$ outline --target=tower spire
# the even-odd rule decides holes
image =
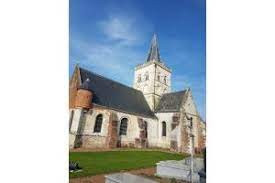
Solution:
[[[152,61],[162,62],[161,61],[160,56],[158,43],[156,34],[154,32],[153,37],[154,38],[152,38],[150,47],[149,52],[147,59],[147,62]]]

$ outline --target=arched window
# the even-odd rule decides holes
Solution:
[[[166,136],[166,122],[164,120],[162,123],[162,136]]]
[[[157,78],[158,81],[160,81],[160,75],[158,75]]]
[[[166,85],[166,76],[164,76],[164,82]]]
[[[141,82],[141,75],[139,73],[138,77],[138,81],[136,82]]]
[[[102,114],[98,114],[100,115],[97,115],[94,127],[94,132],[99,132],[97,133],[101,132],[102,123],[103,119],[103,115]]]
[[[146,121],[144,121],[144,125],[145,137],[146,139],[148,136],[148,125]]]
[[[145,77],[146,82],[148,79],[149,81],[149,76],[148,72],[146,72]]]
[[[127,133],[127,124],[128,126],[127,122],[128,124],[128,119],[127,118],[123,118],[122,120],[121,118],[120,128],[119,135],[126,135]]]

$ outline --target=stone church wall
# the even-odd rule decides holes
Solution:
[[[126,135],[123,135],[119,136],[119,129],[118,132],[117,136],[118,135],[121,142],[121,147],[141,147],[140,144],[141,143],[140,140],[140,129],[138,120],[141,119],[144,121],[146,121],[148,126],[147,128],[147,132],[148,134],[147,139],[148,147],[156,147],[157,145],[158,138],[156,128],[157,130],[157,123],[156,119],[146,118],[147,117],[138,116],[130,114],[123,113],[121,112],[117,112],[117,115],[119,119],[118,126],[118,130],[119,128],[121,119],[125,117],[128,119],[128,124],[127,131]]]
[[[180,120],[181,114],[178,112],[174,113],[173,112],[171,127],[171,137],[170,150],[173,151],[179,151],[181,144],[182,144],[181,139],[181,125]]]
[[[111,113],[106,110],[102,109],[93,108],[86,113],[85,124],[84,130],[82,136],[83,134],[83,143],[82,147],[91,148],[106,148],[106,140],[108,132],[109,120],[110,114]],[[101,114],[103,115],[103,118],[101,130],[100,132],[94,132],[94,127],[97,115],[98,115]]]
[[[145,148],[146,147],[151,148],[155,148],[155,147],[168,149],[175,151],[189,152],[190,144],[188,134],[188,130],[186,127],[187,120],[185,118],[185,114],[175,113],[156,113],[157,119],[148,118],[116,111],[95,105],[94,105],[92,109],[86,111],[82,109],[75,108],[73,117],[70,126],[70,148],[73,148],[76,143],[80,145],[76,147],[91,148],[104,148],[127,147]],[[188,97],[184,107],[187,114],[192,114],[194,126],[195,142],[195,149],[201,149],[205,144],[204,136],[202,136],[203,130],[200,118],[195,116],[196,112],[196,108],[191,97]],[[96,118],[99,113],[103,115],[102,127],[100,133],[95,133],[94,129]],[[126,135],[119,135],[120,124],[123,117],[128,119],[127,131]],[[147,139],[142,134],[142,129],[139,125],[139,120],[147,122]],[[166,136],[162,136],[162,122],[166,121]],[[141,144],[143,140],[146,145],[142,146]]]
[[[171,92],[171,73],[169,72],[165,69],[164,69],[158,65],[156,69],[156,81],[155,85],[156,85],[155,93],[160,96],[165,93],[167,93]],[[157,76],[158,78],[158,74],[160,76],[160,80],[158,82]],[[164,78],[166,77],[166,83],[164,79]]]
[[[147,102],[151,109],[153,109],[154,103],[154,98],[152,94],[154,93],[154,87],[155,73],[155,69],[154,64],[148,63],[146,63],[136,69],[135,71],[134,82],[134,88],[139,90],[142,91],[145,97]],[[150,79],[146,80],[146,74],[148,74],[149,78]],[[141,81],[137,81],[139,80],[139,76],[141,76]]]
[[[82,109],[74,109],[74,115],[73,120],[70,131],[70,148],[72,148],[74,142],[75,146],[75,147],[92,148],[106,148],[106,140],[108,127],[109,123],[108,124],[109,115],[110,115],[108,111],[107,110],[97,109],[91,109],[87,111]],[[96,133],[93,131],[96,117],[99,113],[103,115],[103,119],[101,131],[100,133]],[[74,134],[75,138],[72,138]]]
[[[202,121],[200,121],[199,126],[199,130],[198,145],[198,152],[202,152],[203,148],[207,147],[206,146],[206,126],[204,122]]]
[[[163,63],[155,62],[148,62],[141,65],[140,65],[135,68],[135,77],[133,87],[143,92],[144,95],[148,104],[153,111],[154,107],[158,104],[161,94],[167,93],[171,91],[171,71],[168,71],[168,68],[165,67]],[[148,75],[148,80],[146,80],[146,75]],[[139,80],[140,75],[141,76],[141,80]]]
[[[153,93],[154,89],[153,87],[155,71],[154,70],[154,65],[149,63],[143,64],[145,65],[149,65],[146,67],[140,68],[135,71],[134,80],[134,88],[141,90],[144,94]],[[150,79],[146,80],[146,74],[148,74],[149,78]],[[141,76],[141,80],[140,82],[138,81],[139,75]],[[148,86],[147,88],[145,87]]]
[[[203,129],[202,130],[201,120],[197,111],[196,106],[193,100],[191,93],[190,92],[186,100],[184,108],[188,116],[193,118],[193,133],[195,136],[194,140],[194,144],[196,151],[201,151],[204,146],[205,146],[204,137],[202,137]]]
[[[128,114],[121,112],[116,112],[116,113],[118,117],[118,128],[117,135],[119,140],[121,144],[121,147],[134,147],[135,142],[135,138],[138,138],[139,136],[139,132],[138,125],[137,116],[131,115],[132,114]],[[126,118],[128,119],[127,130],[126,135],[121,135],[120,137],[119,132],[121,120],[124,118]]]
[[[158,147],[165,148],[170,148],[171,139],[172,125],[172,121],[173,113],[156,113],[156,117],[157,116],[159,120],[158,121]],[[166,123],[166,136],[162,136],[162,122],[165,121]],[[175,140],[174,138],[173,140]]]
[[[147,140],[148,146],[152,147],[156,147],[158,144],[157,128],[158,128],[156,119],[146,118],[143,117],[116,111],[101,107],[95,106],[88,111],[80,112],[74,114],[75,121],[72,125],[72,129],[74,129],[81,124],[84,125],[82,131],[78,135],[81,140],[81,147],[86,148],[113,148],[118,146],[125,147],[140,147],[136,145],[136,139],[140,138],[140,129],[138,125],[138,119],[141,119],[147,122],[148,126],[148,135]],[[103,119],[102,123],[101,132],[97,133],[94,132],[94,128],[97,115],[103,114]],[[123,118],[127,118],[128,120],[127,131],[126,135],[119,135],[120,123]],[[115,124],[112,120],[112,113],[117,117]],[[70,144],[73,144],[74,138],[70,137]],[[116,124],[115,129],[116,135],[112,134],[115,128],[111,126]],[[79,118],[82,113],[82,119]],[[75,133],[77,134],[77,130],[76,128]]]
[[[145,122],[146,120],[148,124],[148,147],[151,148],[158,147],[158,139],[159,141],[158,134],[158,129],[159,127],[157,119],[144,118]]]

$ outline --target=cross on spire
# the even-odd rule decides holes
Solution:
[[[154,32],[153,38],[152,38],[150,47],[149,52],[147,59],[147,62],[152,61],[162,62],[161,61],[160,56],[158,43],[156,34]]]

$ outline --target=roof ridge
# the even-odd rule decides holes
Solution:
[[[94,72],[86,69],[82,67],[79,66],[80,69],[84,70],[93,74],[104,79],[109,80],[122,86],[129,88],[138,92],[143,93],[141,91],[134,88],[126,85],[114,80],[101,75]]]
[[[188,89],[184,90],[185,92],[183,96],[182,97],[181,101],[180,102],[180,106],[182,107],[186,102],[187,98],[186,98],[188,94]]]
[[[170,94],[178,93],[182,92],[186,92],[188,90],[186,89],[184,90],[176,91],[163,94],[163,95]]]

